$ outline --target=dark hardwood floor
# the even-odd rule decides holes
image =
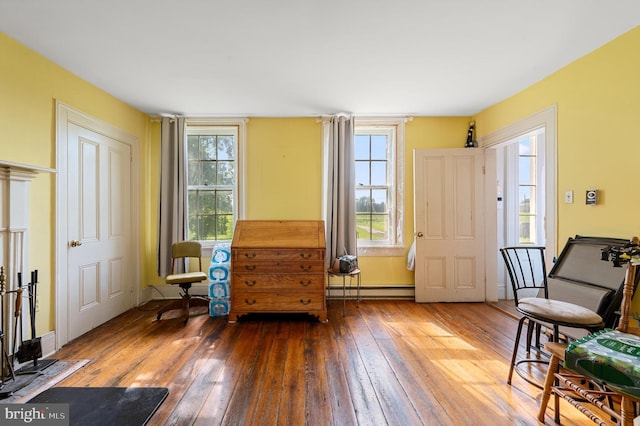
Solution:
[[[488,304],[418,304],[408,301],[362,301],[357,309],[354,302],[347,302],[347,315],[342,317],[342,301],[333,301],[329,308],[329,322],[322,324],[306,317],[283,316],[246,318],[235,324],[228,324],[225,317],[213,318],[194,310],[186,327],[175,311],[166,313],[160,321],[155,320],[155,311],[162,302],[151,302],[140,308],[131,310],[71,342],[53,356],[61,360],[90,359],[89,363],[56,386],[160,386],[169,388],[170,394],[150,421],[150,425],[407,425],[535,425],[540,391],[516,375],[511,386],[505,383],[517,324],[514,319]],[[563,425],[584,424],[584,420],[573,407],[563,406]],[[553,403],[547,412],[547,424],[553,424]]]

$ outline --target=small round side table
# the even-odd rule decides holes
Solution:
[[[353,278],[356,278],[356,287],[357,291],[356,296],[356,306],[359,307],[360,296],[361,278],[361,272],[358,268],[350,272],[340,272],[330,268],[327,271],[327,288],[329,288],[329,278],[333,276],[334,277],[342,277],[343,289],[343,318],[346,314],[346,278],[349,277],[350,281],[349,287],[351,291]]]

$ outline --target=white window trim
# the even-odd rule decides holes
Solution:
[[[246,132],[246,127],[248,122],[248,118],[212,118],[201,117],[197,118],[185,118],[185,126],[205,127],[210,126],[220,127],[229,126],[238,127],[237,148],[236,158],[237,157],[236,186],[237,192],[236,196],[237,204],[234,208],[236,216],[236,221],[246,219]],[[219,241],[201,241],[203,248],[203,257],[209,257],[212,255],[212,248],[217,244],[231,241],[221,240]]]
[[[505,170],[510,176],[506,181],[508,186],[505,190],[505,194],[517,194],[519,185],[519,173],[518,160],[520,156],[519,149],[519,141],[525,136],[529,137],[536,135],[537,137],[534,155],[536,159],[536,168],[535,173],[536,179],[535,184],[536,210],[535,208],[536,226],[536,236],[534,241],[526,244],[537,245],[544,244],[546,239],[544,225],[546,199],[542,199],[538,196],[545,184],[544,169],[545,171],[544,156],[545,143],[540,143],[539,135],[545,135],[545,130],[544,125],[504,142],[505,150],[504,166]],[[507,221],[508,225],[506,229],[505,241],[507,245],[513,245],[524,244],[519,242],[520,232],[517,217],[517,213],[513,213],[515,218],[511,221]],[[506,197],[507,207],[504,212],[519,212],[519,199],[516,197]]]
[[[544,157],[545,167],[544,185],[545,189],[545,211],[543,221],[545,228],[544,232],[546,240],[545,244],[546,248],[545,252],[547,264],[553,264],[553,258],[558,251],[557,246],[557,120],[557,106],[554,104],[525,118],[478,139],[479,146],[483,148],[497,148],[508,141],[541,127],[545,129]],[[488,203],[495,200],[487,200]],[[488,265],[492,262],[488,259]]]
[[[395,211],[393,214],[395,218],[395,223],[390,225],[395,232],[395,241],[394,245],[376,246],[371,245],[363,246],[359,244],[357,250],[359,256],[405,256],[406,252],[404,232],[404,191],[405,169],[405,123],[412,120],[412,117],[355,117],[354,126],[373,127],[379,126],[381,127],[396,126],[396,135],[394,159],[395,161],[395,188],[394,186]],[[330,123],[329,118],[323,117],[323,135],[324,159],[323,194],[327,193],[326,188],[328,176],[328,171],[326,165],[328,162],[328,145],[329,139],[328,135]],[[323,212],[326,212],[326,194],[323,200]]]

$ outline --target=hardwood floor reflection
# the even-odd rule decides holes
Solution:
[[[169,388],[170,394],[150,421],[149,425],[246,425],[421,425],[535,425],[540,391],[516,376],[511,387],[505,383],[517,324],[514,319],[488,304],[417,304],[410,301],[365,301],[357,309],[354,302],[347,302],[347,315],[342,317],[342,303],[330,303],[328,323],[323,324],[306,317],[284,316],[258,316],[245,318],[235,324],[228,324],[225,317],[213,318],[206,314],[192,315],[186,327],[177,314],[167,313],[157,322],[154,314],[161,302],[152,302],[140,308],[131,310],[71,342],[54,355],[59,359],[90,359],[91,363],[56,386],[161,386]],[[568,408],[562,410],[564,425],[579,424],[585,420]],[[550,407],[546,424],[553,424],[553,411]]]

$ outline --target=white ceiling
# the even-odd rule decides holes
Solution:
[[[640,0],[299,0],[117,0],[99,1],[77,0],[0,0],[0,30],[52,61],[134,107],[149,114],[286,117],[311,116],[344,112],[368,115],[470,116],[516,93],[640,24]]]

